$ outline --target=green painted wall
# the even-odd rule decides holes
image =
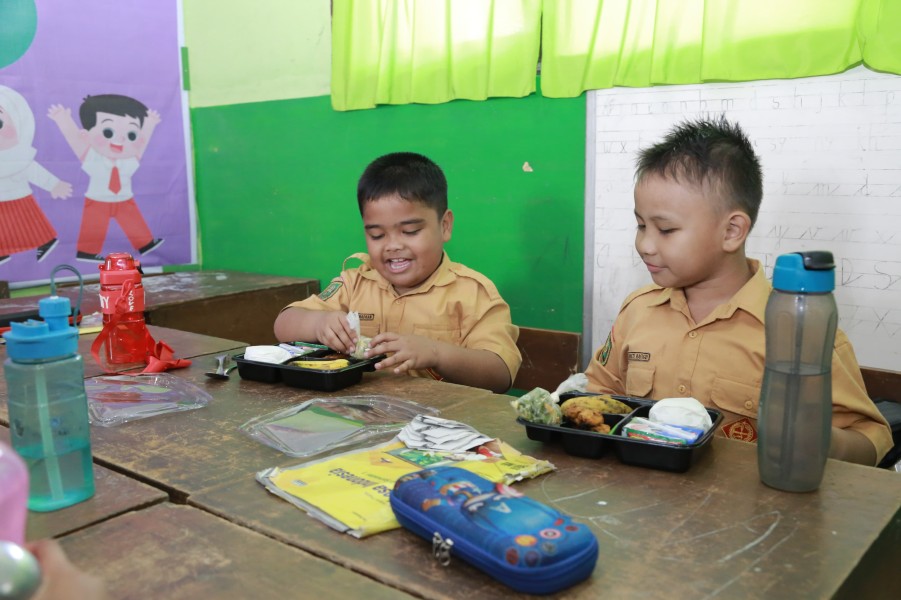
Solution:
[[[325,283],[339,272],[344,258],[366,248],[355,196],[357,178],[370,160],[386,152],[405,150],[420,152],[435,160],[445,171],[449,185],[449,203],[456,216],[453,239],[445,246],[451,258],[490,276],[510,305],[516,324],[581,332],[582,322],[585,132],[585,98],[549,99],[536,94],[522,99],[493,99],[482,102],[458,101],[440,105],[387,106],[365,111],[335,112],[324,97],[192,109],[200,247],[203,269],[228,269],[317,278]],[[522,170],[527,161],[534,171]]]

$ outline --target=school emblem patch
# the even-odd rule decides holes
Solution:
[[[344,282],[337,281],[333,281],[328,287],[319,294],[319,298],[322,300],[327,300],[337,292],[342,286]]]
[[[611,332],[608,335],[608,337],[604,345],[601,349],[599,353],[599,360],[602,365],[606,366],[609,359],[610,353],[612,349],[613,343],[613,331],[611,328]]]
[[[749,418],[746,417],[723,426],[721,429],[725,437],[742,441],[751,442],[757,441],[758,434],[753,422]]]

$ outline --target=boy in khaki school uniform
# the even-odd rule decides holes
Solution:
[[[756,442],[758,402],[763,375],[765,354],[764,313],[771,287],[758,261],[745,257],[745,241],[756,219],[762,196],[762,178],[759,162],[750,143],[738,126],[722,118],[683,123],[672,130],[660,143],[640,152],[634,196],[637,229],[635,247],[655,282],[626,297],[605,344],[595,353],[586,372],[590,390],[658,399],[689,396],[724,413],[725,418],[718,435]],[[830,457],[874,466],[893,445],[888,424],[868,397],[854,352],[845,333],[837,330],[832,363],[833,412]]]
[[[451,237],[454,215],[447,207],[447,182],[441,169],[427,157],[412,153],[392,153],[376,159],[365,170],[358,184],[358,202],[364,226],[368,254],[354,254],[364,264],[341,272],[321,294],[291,304],[278,315],[273,328],[279,341],[316,341],[337,350],[353,352],[357,339],[346,317],[350,310],[360,314],[361,335],[373,338],[367,356],[389,355],[374,366],[378,369],[437,379],[502,392],[510,388],[522,361],[516,344],[519,329],[512,324],[510,309],[488,277],[450,260],[442,247]]]

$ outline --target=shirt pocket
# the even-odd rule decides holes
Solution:
[[[462,345],[462,335],[459,328],[451,327],[445,324],[417,324],[413,326],[413,334],[444,342],[450,343],[458,346]]]
[[[716,377],[713,382],[710,393],[710,402],[723,411],[757,419],[760,390],[760,383],[733,380],[721,377]]]
[[[360,334],[365,337],[372,338],[380,333],[380,328],[377,323],[365,322],[360,322]]]
[[[650,366],[632,364],[627,367],[625,386],[626,396],[645,398],[650,396],[653,387],[655,368]]]

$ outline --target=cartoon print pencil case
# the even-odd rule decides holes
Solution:
[[[502,483],[494,483],[460,467],[439,466],[402,476],[390,494],[390,503],[396,517],[402,526],[433,543],[433,554],[446,565],[455,555],[517,591],[535,594],[554,593],[589,577],[593,570],[598,556],[598,540],[588,528],[555,509],[525,496]]]

